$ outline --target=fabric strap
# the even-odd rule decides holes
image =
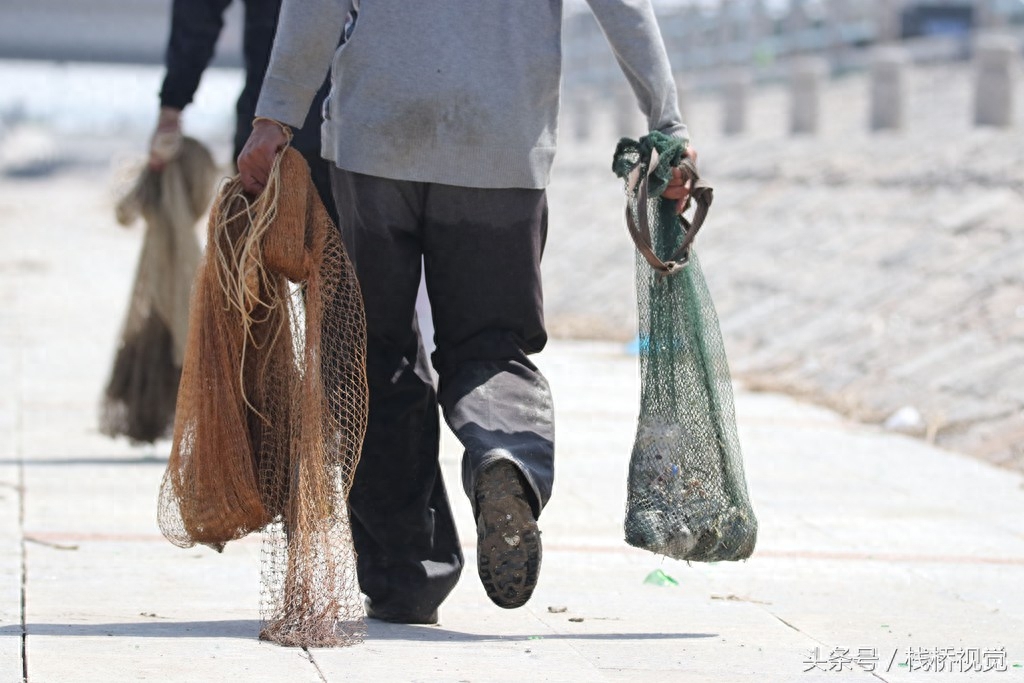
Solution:
[[[637,248],[654,270],[666,275],[674,273],[687,265],[689,258],[689,250],[706,217],[713,199],[713,189],[700,178],[695,165],[690,158],[684,156],[679,165],[684,175],[691,183],[690,193],[685,209],[692,200],[697,206],[691,222],[679,215],[684,231],[684,238],[668,261],[661,261],[653,250],[647,209],[649,199],[648,178],[658,166],[659,155],[656,149],[652,149],[646,173],[642,173],[642,167],[639,163],[630,173],[627,180],[627,191],[631,194],[636,190],[638,199],[637,205],[640,209],[636,219],[627,205],[625,213],[628,232]]]

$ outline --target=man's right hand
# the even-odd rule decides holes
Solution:
[[[182,141],[181,122],[181,110],[171,107],[160,107],[157,126],[151,137],[148,164],[153,171],[160,171],[171,160],[176,157],[180,149]]]
[[[672,167],[672,179],[669,181],[667,189],[662,193],[662,197],[676,201],[676,212],[681,213],[687,208],[689,196],[693,179],[688,176],[684,176],[682,170],[678,167]],[[686,156],[690,158],[695,166],[697,162],[697,151],[689,145],[686,150]]]
[[[238,171],[242,185],[246,192],[252,195],[258,195],[265,187],[276,156],[287,144],[289,140],[283,124],[267,119],[259,119],[254,122],[252,131],[236,161]]]

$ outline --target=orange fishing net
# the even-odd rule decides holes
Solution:
[[[253,531],[264,530],[260,638],[294,646],[335,646],[361,640],[363,611],[359,594],[347,501],[366,426],[365,319],[358,285],[338,233],[317,196],[305,160],[288,147],[277,159],[265,191],[253,201],[245,195],[237,176],[222,188],[210,215],[206,253],[195,280],[171,455],[160,491],[159,524],[166,538],[184,548],[200,542],[216,549]]]
[[[146,228],[121,339],[101,407],[100,428],[109,436],[126,435],[133,441],[150,442],[169,434],[173,421],[177,391],[187,334],[189,295],[201,252],[195,226],[207,209],[215,187],[216,167],[209,151],[195,139],[185,137],[177,156],[160,171],[144,169],[133,186],[116,206],[116,217],[126,227],[142,216]]]

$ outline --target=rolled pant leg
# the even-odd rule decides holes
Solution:
[[[550,497],[553,480],[554,448],[554,416],[549,384],[527,356],[544,348],[547,338],[544,328],[540,265],[547,229],[547,205],[544,190],[521,189],[482,189],[429,185],[426,196],[424,244],[427,289],[432,306],[437,347],[433,361],[439,375],[440,400],[447,422],[464,447],[463,484],[475,508],[475,480],[484,467],[498,459],[509,459],[521,470],[535,497],[531,502],[537,516]]]
[[[415,319],[414,308],[420,274],[420,215],[422,185],[376,178],[332,168],[332,183],[346,247],[355,267],[366,307],[368,343],[369,420],[364,445],[350,497],[360,585],[379,614],[426,615],[438,607],[456,584],[464,562],[438,462],[439,426],[436,395]]]

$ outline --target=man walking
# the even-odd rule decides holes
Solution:
[[[242,182],[252,194],[263,189],[276,152],[286,143],[286,126],[301,124],[310,101],[330,65],[332,85],[322,131],[343,238],[358,275],[366,306],[370,411],[368,430],[350,499],[360,581],[370,617],[402,623],[436,623],[438,607],[458,581],[463,560],[438,462],[439,408],[463,447],[462,480],[477,522],[477,567],[488,597],[500,607],[515,608],[527,602],[538,580],[542,546],[536,521],[552,492],[554,456],[554,414],[549,384],[528,357],[546,345],[539,266],[547,231],[546,187],[555,150],[560,78],[562,0],[506,2],[499,0],[285,0],[271,63],[257,106],[258,121],[237,162]],[[669,64],[649,0],[588,0],[630,82],[651,129],[685,138]],[[414,314],[421,260],[434,320],[436,350],[431,358],[440,380],[436,393]],[[681,200],[687,189],[678,176],[667,196]],[[337,50],[337,34],[348,25],[348,40]]]

